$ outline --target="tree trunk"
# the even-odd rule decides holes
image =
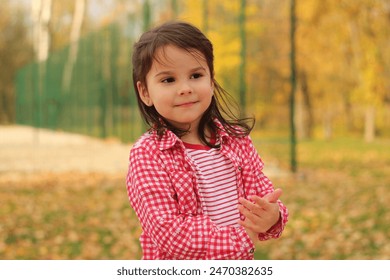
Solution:
[[[294,122],[296,126],[296,134],[299,140],[300,139],[305,139],[306,134],[307,134],[305,130],[306,126],[304,125],[305,121],[305,117],[304,108],[302,97],[300,93],[302,91],[298,91],[296,95],[295,106]]]
[[[31,2],[32,6],[33,34],[33,45],[36,58],[39,62],[45,61],[47,59],[49,50],[50,42],[50,37],[49,30],[48,26],[51,18],[51,4],[52,4],[51,0],[36,0]]]
[[[333,130],[332,123],[333,115],[331,110],[327,110],[323,115],[323,129],[324,137],[326,140],[330,140],[331,139],[333,134]]]
[[[301,112],[300,111],[301,116],[300,131],[300,137],[304,139],[309,139],[312,137],[313,125],[313,116],[310,96],[307,78],[307,75],[305,71],[302,71],[300,75],[300,81],[302,97],[300,106]]]
[[[345,121],[346,130],[349,132],[353,132],[355,128],[354,126],[353,119],[352,105],[348,98],[346,94],[344,94],[343,105],[344,105]]]
[[[70,48],[67,61],[65,67],[63,77],[63,87],[65,92],[69,92],[72,76],[73,68],[75,63],[77,59],[78,49],[79,44],[78,43],[80,36],[82,24],[84,19],[85,11],[85,7],[86,5],[85,0],[75,0],[75,6],[72,23],[70,37]]]
[[[373,105],[366,107],[365,117],[364,136],[364,140],[367,142],[371,142],[374,140],[375,136],[375,109]]]
[[[39,128],[43,126],[42,111],[42,99],[44,88],[44,80],[46,72],[46,65],[45,61],[47,60],[49,52],[50,41],[49,24],[51,18],[51,14],[52,0],[37,0],[32,2],[32,7],[33,35],[33,45],[35,57],[39,64],[38,71],[37,92],[34,92],[35,97],[33,103],[33,110],[34,114],[33,121],[34,126]],[[35,143],[39,143],[39,132],[37,129],[34,138]]]

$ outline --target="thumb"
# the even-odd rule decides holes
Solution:
[[[282,190],[279,188],[273,191],[273,192],[268,194],[263,197],[265,199],[270,203],[276,203],[279,198],[282,194]]]

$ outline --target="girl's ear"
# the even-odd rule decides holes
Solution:
[[[137,83],[138,94],[139,93],[141,99],[144,104],[150,107],[154,104],[153,103],[149,95],[147,88],[139,81]]]

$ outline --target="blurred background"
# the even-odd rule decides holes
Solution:
[[[187,21],[199,27],[211,40],[214,46],[216,78],[222,86],[234,96],[245,114],[256,116],[256,127],[251,135],[266,166],[266,173],[276,186],[284,189],[282,200],[290,210],[290,220],[281,239],[260,243],[255,253],[257,259],[390,259],[390,211],[387,202],[390,197],[390,2],[386,0],[279,0],[275,1],[255,0],[69,0],[1,0],[0,35],[0,213],[0,259],[139,259],[141,254],[138,239],[141,230],[128,202],[125,185],[128,152],[132,144],[146,129],[139,115],[131,77],[131,58],[132,46],[142,32],[164,21],[175,19]]]

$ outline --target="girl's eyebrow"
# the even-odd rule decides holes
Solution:
[[[160,71],[162,72],[158,72],[154,77],[162,76],[166,76],[173,75],[173,72],[171,71]],[[204,67],[200,66],[195,68],[194,68],[189,71],[189,72],[193,73],[191,72],[196,72],[200,70],[206,71],[206,69]]]
[[[163,76],[167,75],[171,75],[174,74],[170,71],[163,71],[158,73],[153,77]]]
[[[204,67],[200,66],[195,68],[194,68],[189,72],[196,72],[200,70],[206,71],[206,69]]]

